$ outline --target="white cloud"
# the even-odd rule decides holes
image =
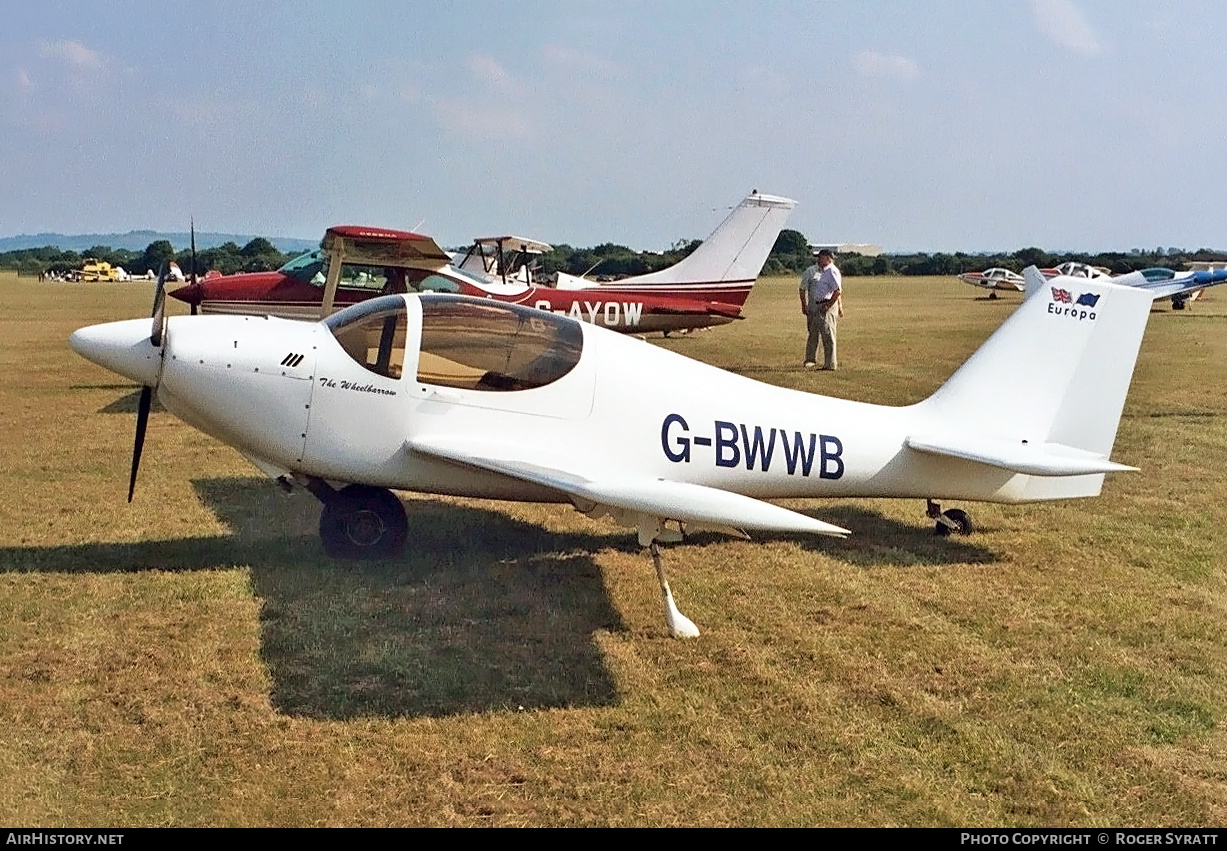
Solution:
[[[1103,48],[1083,13],[1072,0],[1030,0],[1030,7],[1038,29],[1058,45],[1089,56],[1101,53]]]
[[[445,130],[471,139],[486,140],[514,138],[530,138],[533,134],[533,127],[528,118],[521,111],[494,103],[479,105],[470,102],[455,100],[440,100],[434,106],[434,113],[438,122]]]
[[[468,65],[471,72],[479,79],[496,87],[504,88],[510,85],[512,81],[511,75],[494,59],[483,54],[475,54],[469,58]]]
[[[90,69],[101,68],[104,63],[101,54],[75,41],[40,41],[38,45],[39,56],[46,59],[55,59],[60,60],[74,67],[82,69]]]
[[[562,45],[550,44],[543,48],[542,55],[546,62],[569,72],[576,72],[602,76],[617,76],[621,74],[622,68],[615,63],[600,56]]]
[[[910,82],[919,76],[919,69],[915,62],[903,56],[890,54],[884,54],[872,51],[863,51],[854,58],[853,63],[856,70],[865,76],[886,78],[904,82]]]

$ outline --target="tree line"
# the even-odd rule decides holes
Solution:
[[[169,240],[159,240],[151,243],[141,252],[112,248],[108,246],[95,246],[83,252],[63,250],[53,246],[18,250],[0,253],[0,268],[15,270],[21,275],[62,274],[81,269],[86,259],[96,259],[124,269],[134,275],[143,275],[151,271],[156,274],[166,260],[174,260],[185,274],[191,274],[192,254],[190,248],[176,252]],[[267,238],[257,237],[241,247],[232,242],[196,251],[196,271],[199,276],[213,269],[224,274],[265,271],[277,269],[295,255],[281,253]]]
[[[1011,252],[981,253],[953,252],[896,254],[886,253],[873,257],[850,253],[837,256],[837,264],[844,275],[862,276],[867,275],[955,275],[1000,266],[1018,272],[1031,265],[1050,269],[1069,260],[1106,268],[1115,275],[1152,267],[1164,267],[1180,270],[1190,262],[1227,262],[1227,252],[1203,248],[1192,250],[1174,247],[1158,247],[1152,250],[1134,249],[1128,252],[1081,253],[1077,252],[1048,252],[1035,246]],[[763,275],[799,273],[814,262],[808,242],[800,232],[785,229],[779,236],[763,271]]]
[[[1100,253],[1048,252],[1034,246],[1007,253],[938,253],[884,254],[874,257],[843,253],[836,261],[844,275],[954,275],[999,266],[1018,272],[1031,264],[1045,269],[1070,260],[1108,268],[1114,275],[1155,266],[1182,269],[1188,262],[1227,261],[1227,253],[1201,248],[1192,251],[1174,247]],[[96,245],[84,252],[64,251],[52,246],[0,253],[0,269],[15,270],[24,275],[55,274],[80,269],[87,257],[103,261],[137,275],[158,271],[165,260],[174,260],[186,275],[191,273],[191,249],[176,251],[167,239],[151,242],[142,253]],[[559,244],[542,257],[543,271],[614,278],[645,274],[672,266],[696,249],[702,240],[680,240],[663,252],[638,251],[622,245],[607,242],[588,249]],[[275,270],[296,255],[282,253],[267,238],[257,237],[241,247],[232,242],[197,251],[195,270],[199,276],[213,269],[223,274]],[[814,262],[808,240],[799,231],[787,229],[780,232],[763,270],[764,275],[799,274]]]

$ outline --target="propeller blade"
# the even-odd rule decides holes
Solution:
[[[192,292],[198,294],[198,290],[196,250],[194,235],[194,218],[190,218],[190,225],[191,265],[191,274],[190,278],[192,287]],[[197,315],[198,311],[198,305],[197,301],[192,301],[190,305],[190,315]]]
[[[132,502],[143,446],[152,400],[153,388],[146,386],[142,388],[139,400],[138,413],[130,477],[128,496],[128,503]]]
[[[196,249],[194,235],[194,219],[190,219],[190,239],[191,261],[191,272],[190,281],[194,288],[197,283],[196,260]]]
[[[150,340],[154,346],[161,347],[163,338],[165,298],[165,284],[169,271],[169,261],[164,261],[157,281],[151,317],[153,319]]]

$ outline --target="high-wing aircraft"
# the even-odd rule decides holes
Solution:
[[[997,298],[996,290],[1002,290],[1022,292],[1025,288],[1023,276],[1006,268],[998,267],[993,267],[980,272],[965,272],[957,276],[960,280],[977,287],[990,290],[988,298],[993,299]]]
[[[447,294],[398,294],[369,299],[312,324],[257,316],[166,316],[160,281],[152,318],[82,327],[69,340],[79,355],[143,385],[128,495],[132,498],[152,396],[189,424],[232,446],[283,487],[303,486],[323,502],[319,533],[328,554],[349,558],[396,556],[408,541],[406,510],[391,489],[512,500],[569,503],[591,516],[607,515],[634,528],[656,564],[670,632],[678,636],[697,635],[696,626],[677,611],[657,544],[680,540],[680,529],[769,530],[843,536],[850,530],[765,501],[774,498],[898,497],[924,499],[939,534],[972,531],[963,509],[940,510],[939,499],[1013,503],[1096,496],[1106,473],[1133,469],[1109,458],[1152,300],[1148,291],[1096,280],[1056,278],[1034,292],[930,398],[904,408],[858,403],[763,384],[596,326],[514,304]]]
[[[548,287],[533,275],[530,260],[551,248],[544,243],[512,236],[482,238],[457,262],[428,236],[380,228],[341,226],[328,228],[319,251],[296,258],[275,272],[242,274],[208,279],[175,290],[169,294],[192,305],[193,312],[258,314],[313,320],[340,308],[383,294],[419,291],[451,292],[525,305],[631,333],[666,332],[726,324],[742,317],[741,309],[795,203],[791,199],[751,192],[695,251],[668,269],[607,284],[559,273],[556,287]]]

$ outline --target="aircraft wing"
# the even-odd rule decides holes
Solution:
[[[1181,272],[1171,279],[1153,281],[1147,280],[1141,272],[1135,272],[1115,278],[1112,282],[1119,285],[1131,286],[1149,291],[1155,300],[1181,295],[1221,284],[1227,283],[1227,270]]]
[[[850,534],[848,530],[760,500],[715,488],[654,477],[603,470],[578,471],[563,469],[524,447],[492,442],[475,445],[471,440],[449,436],[429,436],[409,439],[406,445],[414,452],[549,487],[584,502],[673,520],[734,528],[812,533],[843,537]]]
[[[1110,461],[1101,455],[1056,443],[1031,444],[1007,439],[966,435],[914,435],[907,438],[905,442],[908,447],[924,453],[964,459],[1019,473],[1040,476],[1073,476],[1112,472],[1135,471],[1139,469]]]

